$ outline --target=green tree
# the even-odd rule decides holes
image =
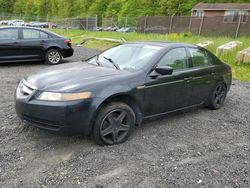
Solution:
[[[190,15],[191,10],[194,5],[201,2],[208,3],[249,3],[249,0],[142,0],[138,1],[134,0],[0,0],[0,14],[8,13],[12,15],[12,13],[25,15],[25,18],[43,20],[47,18],[52,19],[58,17],[62,18],[75,17],[82,17],[88,15],[98,15],[99,17],[103,16],[124,18],[125,17],[135,17],[147,15],[151,16],[156,15]]]
[[[108,6],[112,0],[95,0],[91,5],[88,11],[88,14],[92,16],[94,15],[98,15],[100,17],[105,14],[106,10]]]

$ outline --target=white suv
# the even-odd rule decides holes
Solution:
[[[10,20],[8,23],[8,25],[15,26],[23,26],[24,25],[24,21],[22,20]]]

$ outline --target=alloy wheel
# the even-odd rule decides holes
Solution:
[[[51,51],[48,56],[48,60],[53,64],[55,64],[59,63],[61,58],[59,52],[55,51]]]
[[[126,111],[121,109],[117,109],[117,110],[112,111],[105,116],[102,121],[100,128],[100,135],[102,140],[106,143],[111,145],[114,144],[119,143],[129,134],[130,128],[130,123],[128,115]]]
[[[224,102],[226,95],[226,88],[224,84],[220,84],[222,85],[218,85],[215,90],[214,95],[214,103],[217,105],[222,105]]]

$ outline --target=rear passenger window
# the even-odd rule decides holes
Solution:
[[[24,30],[23,31],[23,38],[26,39],[39,39],[40,37],[40,32],[37,30],[30,30],[26,29]]]
[[[49,37],[49,35],[47,33],[43,32],[40,31],[40,38],[43,39],[48,39]]]
[[[4,29],[0,30],[0,40],[17,40],[18,38],[18,29]]]
[[[191,48],[189,48],[189,49],[191,55],[193,66],[194,67],[202,67],[212,65],[212,57],[205,51],[201,49]]]
[[[185,48],[177,48],[170,50],[160,61],[158,64],[158,65],[163,66],[169,66],[173,68],[174,70],[178,70],[185,69],[188,67],[188,64],[186,52]]]

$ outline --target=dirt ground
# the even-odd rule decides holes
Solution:
[[[127,187],[212,187],[225,188],[238,187],[250,187],[250,84],[238,81],[234,81],[224,107],[216,112],[204,108],[168,116],[164,118],[144,123],[138,127],[126,143],[114,146],[102,147],[95,144],[91,138],[82,136],[58,136],[26,125],[16,116],[14,104],[14,91],[20,79],[33,72],[49,66],[41,63],[20,63],[18,64],[8,64],[0,65],[0,187],[76,187]],[[74,57],[67,59],[65,63],[87,58],[97,52],[83,48],[77,48]]]

